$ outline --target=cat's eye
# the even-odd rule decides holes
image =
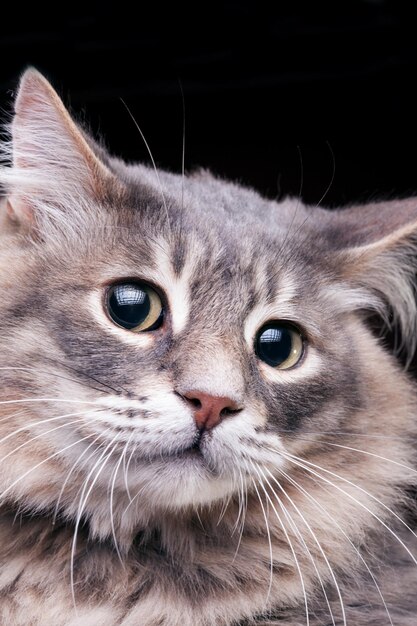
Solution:
[[[276,321],[268,323],[260,329],[256,337],[255,344],[255,349],[257,357],[272,367],[284,370],[295,366],[300,360],[303,354],[303,338],[297,327],[289,323]]]
[[[107,294],[107,307],[108,313],[112,320],[118,325],[126,329],[136,332],[151,331],[161,326],[163,319],[164,309],[161,299],[154,289],[144,283],[138,282],[127,282],[117,284],[111,287]]]

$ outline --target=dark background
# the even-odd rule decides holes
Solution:
[[[417,139],[415,84],[417,80],[416,29],[411,2],[380,0],[334,2],[250,2],[196,3],[192,5],[109,2],[56,4],[54,9],[17,3],[2,12],[3,23],[0,44],[0,97],[3,110],[10,110],[11,96],[21,72],[30,63],[46,74],[76,114],[89,122],[94,132],[102,133],[113,152],[130,160],[149,161],[146,149],[120,98],[124,99],[142,128],[159,166],[177,171],[181,170],[183,109],[180,82],[185,98],[186,143],[185,158],[187,170],[202,165],[221,175],[250,184],[271,197],[300,194],[309,203],[331,205],[413,194],[417,189],[416,153]]]

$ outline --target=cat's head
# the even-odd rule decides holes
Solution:
[[[303,461],[333,468],[346,464],[379,489],[379,498],[389,497],[406,477],[401,464],[410,462],[411,446],[399,437],[412,432],[411,409],[415,395],[404,373],[365,322],[369,312],[398,325],[404,342],[412,353],[416,314],[413,288],[417,203],[413,200],[376,204],[337,211],[302,206],[301,200],[267,201],[252,191],[202,173],[185,177],[116,160],[76,125],[47,81],[32,69],[21,78],[7,151],[10,162],[0,174],[6,192],[1,214],[0,255],[0,471],[3,499],[33,511],[58,511],[65,516],[95,518],[95,532],[106,534],[113,524],[134,527],[140,519],[241,501],[245,491],[261,493],[276,477],[285,482],[300,474]],[[367,437],[369,457],[351,451]],[[398,464],[378,462],[382,450]],[[381,444],[378,434],[393,435]],[[346,433],[347,439],[333,438],[336,433]]]

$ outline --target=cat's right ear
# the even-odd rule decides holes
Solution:
[[[84,204],[93,198],[99,200],[109,183],[113,181],[113,175],[99,158],[88,141],[83,131],[76,125],[59,97],[48,81],[36,69],[30,68],[22,75],[15,102],[14,114],[11,126],[11,141],[6,145],[7,159],[12,167],[2,167],[0,171],[0,181],[7,190],[7,206],[9,218],[28,230],[41,224],[45,217],[64,219],[64,214],[79,208],[81,198]]]

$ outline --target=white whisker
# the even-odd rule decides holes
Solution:
[[[125,490],[130,501],[131,499],[128,481],[128,474],[129,464],[126,464],[126,454],[131,441],[135,433],[135,431],[133,430],[127,441],[126,445],[123,450],[123,471]],[[133,452],[135,448],[133,448],[132,452]]]
[[[253,485],[254,487],[260,503],[263,516],[264,517],[267,534],[269,548],[270,560],[270,577],[269,584],[265,601],[265,606],[267,606],[272,587],[273,575],[273,557],[272,544],[267,515],[267,514],[258,489],[256,485],[256,481],[252,478]]]
[[[80,419],[70,421],[48,430],[28,439],[8,453],[0,459],[0,464],[4,462],[8,458],[21,449],[28,445],[34,441],[39,439],[55,431],[59,430],[68,426],[84,422],[84,418],[78,418]],[[90,420],[94,412],[90,412],[85,415],[88,415]],[[84,415],[84,411],[77,414],[80,415]],[[71,415],[78,415],[75,413]]]
[[[54,514],[52,519],[52,523],[55,524],[58,513],[61,500],[67,484],[71,476],[75,469],[79,464],[81,460],[88,451],[99,439],[110,431],[112,427],[109,427],[97,435],[93,441],[86,447],[76,460],[69,471],[61,488],[56,504],[54,511]],[[101,446],[97,450],[93,450],[93,451],[87,458],[87,462],[97,453]]]
[[[238,540],[235,552],[233,558],[233,563],[237,557],[238,553],[242,540],[246,518],[247,509],[248,505],[248,501],[247,486],[243,479],[242,471],[239,469],[240,486],[239,493],[239,510],[238,517],[236,523],[236,527],[238,527],[240,518],[241,518],[240,524],[240,528]]]
[[[152,163],[161,195],[167,219],[167,224],[170,224],[168,209],[166,200],[162,184],[156,164],[148,143],[145,137],[143,132],[130,109],[123,99],[121,97],[121,100],[134,124],[140,135],[145,145]]]
[[[206,530],[203,523],[200,515],[198,509],[196,509],[195,512],[196,516],[203,531],[207,531]]]
[[[298,460],[300,460],[308,465],[326,473],[346,483],[360,491],[370,498],[376,502],[391,514],[417,539],[417,534],[398,514],[387,505],[374,495],[367,490],[360,486],[354,483],[348,479],[332,471],[315,464],[311,462],[292,455],[288,453],[284,453]]]
[[[251,462],[251,464],[255,470],[260,480],[260,484],[265,494],[284,533],[288,545],[293,556],[295,565],[299,576],[303,594],[306,616],[306,626],[309,626],[310,621],[307,594],[304,579],[298,559],[287,530],[276,508],[264,486],[262,480],[260,479],[259,464]],[[271,562],[271,572],[270,589],[272,585],[272,568],[273,562]],[[272,547],[270,543],[271,551],[271,559],[272,557]]]
[[[359,550],[347,534],[340,525],[321,503],[304,489],[297,481],[287,474],[284,470],[280,469],[279,471],[284,477],[287,480],[299,491],[305,495],[318,509],[322,511],[331,522],[336,526],[351,546],[367,570],[380,597],[382,602],[391,626],[394,626],[385,600],[381,590],[373,573]]]
[[[0,499],[4,498],[5,495],[10,491],[22,480],[32,472],[60,454],[65,451],[86,440],[92,436],[88,435],[64,447],[50,455],[45,459],[38,463],[27,471],[17,479],[3,491],[0,495]]]
[[[304,440],[309,441],[308,437],[309,435],[313,437],[320,435],[338,436],[369,439],[384,440],[390,440],[407,441],[407,436],[363,433],[355,431],[348,431],[312,430],[306,431],[301,434],[290,429],[284,429],[278,428],[277,433],[283,433],[294,436],[298,440]]]
[[[95,476],[88,487],[88,482],[103,458],[109,448],[113,445],[119,435],[117,433],[114,438],[106,445],[98,460],[93,467],[85,479],[83,488],[81,494],[74,531],[73,539],[71,548],[70,565],[70,575],[71,591],[74,608],[78,615],[75,596],[74,563],[78,530],[80,524],[83,511],[89,497],[98,479],[108,460],[113,453],[116,446],[112,448],[97,471]]]
[[[224,516],[232,498],[232,494],[231,492],[223,502],[221,511],[216,525],[218,526],[221,522]]]
[[[342,613],[343,624],[346,626],[346,615],[343,601],[339,585],[333,570],[327,556],[324,551],[316,535],[312,529],[309,523],[301,512],[299,508],[280,483],[273,475],[268,468],[264,468],[293,507],[301,519],[308,530],[322,555],[334,584],[338,595]],[[321,576],[318,570],[310,551],[306,545],[304,540],[302,540],[310,556],[313,563],[313,566],[318,576],[330,613],[333,624],[335,626],[334,618]],[[287,510],[275,492],[267,478],[265,477],[267,483],[276,497],[278,501],[282,506],[284,511]],[[261,467],[260,470],[263,474]]]
[[[105,389],[101,389],[85,382],[77,379],[70,378],[61,374],[58,374],[49,370],[44,370],[37,367],[7,366],[9,367],[0,367],[0,370],[6,370],[29,371],[33,371],[37,373],[42,373],[61,379],[76,383],[94,390],[104,393],[110,394],[111,392]],[[110,387],[106,384],[96,379],[92,379],[106,387]],[[91,378],[90,376],[82,372],[81,373],[82,375]],[[115,393],[118,391],[114,389]]]
[[[185,173],[185,150],[186,128],[186,119],[185,102],[185,98],[183,89],[181,81],[179,81],[179,84],[181,92],[182,100],[183,116],[182,123],[183,121],[182,128],[182,148],[181,171],[181,206],[184,210],[184,195]]]
[[[136,493],[130,500],[128,504],[125,508],[122,514],[122,518],[124,517],[129,509],[139,497],[147,488],[150,484],[151,486],[153,482],[153,480],[151,476],[146,482]]]
[[[123,460],[130,438],[126,443],[121,453],[118,461],[115,465],[115,467],[113,471],[111,484],[109,504],[110,508],[110,517],[112,533],[116,552],[121,563],[124,568],[125,564],[122,558],[119,547],[117,539],[115,527],[114,522],[114,515],[113,502],[115,483],[117,478],[117,474]]]
[[[69,413],[57,416],[50,418],[45,418],[41,420],[36,421],[21,427],[17,429],[0,439],[0,445],[11,438],[22,432],[26,432],[30,426],[31,428],[47,423],[70,417],[81,415],[85,412],[79,411],[74,413]]]
[[[132,498],[127,480],[127,475],[134,455],[137,449],[137,443],[135,443],[129,456],[128,462],[127,462],[125,475],[126,477],[125,484],[126,490],[129,500],[129,504],[132,503]]]
[[[236,485],[236,489],[238,497],[238,511],[235,523],[232,532],[232,536],[238,527],[243,510],[243,482],[242,473],[239,467],[237,469],[239,480]]]
[[[320,439],[320,444],[323,444],[348,450],[364,454],[365,455],[371,456],[387,462],[402,468],[406,469],[411,472],[417,474],[417,470],[409,466],[402,463],[378,454],[353,447],[321,440]]]
[[[388,530],[388,531],[400,544],[408,554],[415,564],[417,565],[417,560],[406,545],[396,533],[374,512],[344,489],[330,481],[307,465],[308,462],[293,456],[294,455],[288,455],[288,460],[312,474],[333,487],[348,497],[366,511],[384,527]],[[407,527],[414,536],[417,536],[412,529],[394,512],[376,498],[374,496],[373,499],[381,504],[401,521],[403,525]],[[351,482],[344,478],[344,480],[371,497],[373,496],[360,487]],[[319,466],[315,466],[321,470],[333,474],[333,473]],[[334,473],[334,476],[343,480],[343,478]],[[284,454],[287,458],[287,453]]]
[[[12,400],[8,400],[0,401],[0,405],[6,405],[36,402],[47,402],[70,403],[82,404],[93,405],[102,405],[99,401],[76,400],[72,399],[50,398],[51,397],[43,398],[39,398],[27,398]]]

